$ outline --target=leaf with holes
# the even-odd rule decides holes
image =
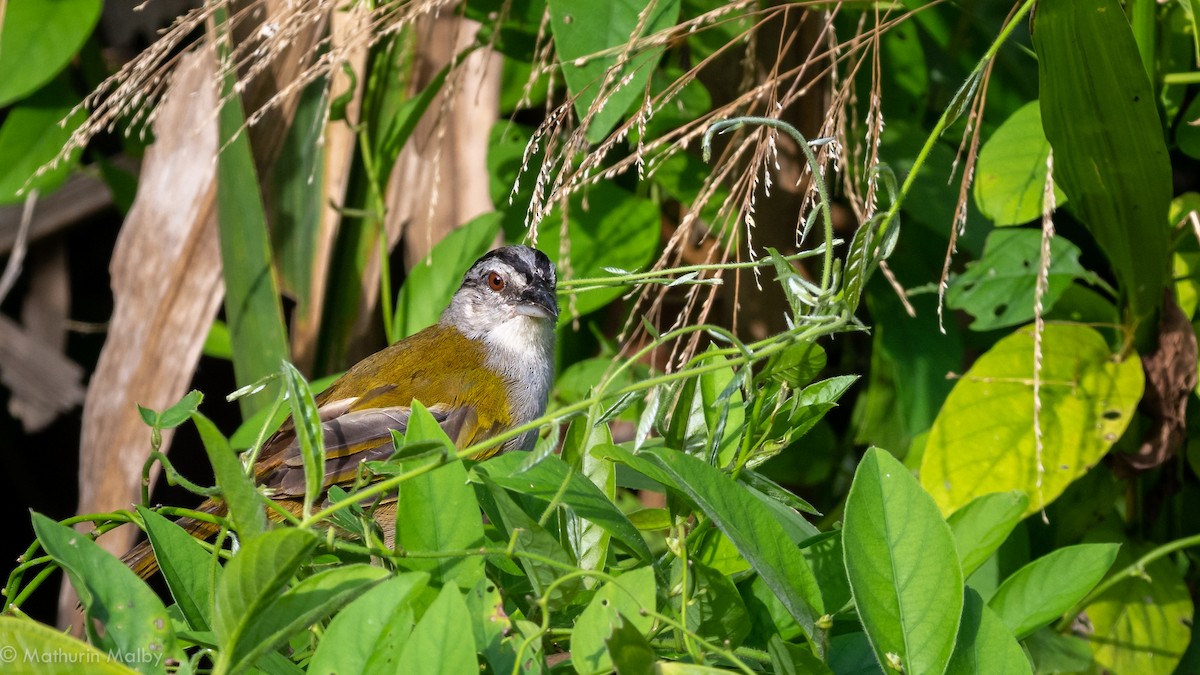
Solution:
[[[988,237],[983,256],[979,261],[969,264],[967,271],[955,279],[947,290],[946,302],[949,307],[968,311],[975,319],[970,328],[981,331],[1017,325],[1031,321],[1034,317],[1036,284],[1040,264],[1041,232],[1029,229],[994,230]],[[1048,286],[1042,299],[1047,312],[1076,278],[1091,282],[1096,278],[1079,264],[1080,249],[1059,235],[1051,240],[1051,261],[1048,273]]]
[[[1103,337],[1091,327],[1072,324],[1049,324],[1044,331],[1040,397],[1042,444],[1040,455],[1035,441],[1033,384],[1033,327],[1026,327],[1000,340],[956,383],[932,427],[921,463],[920,480],[946,514],[952,513],[980,495],[1016,489],[1031,495],[1025,514],[1037,512],[1100,460],[1129,424],[1143,390],[1144,375],[1135,353],[1117,363]]]

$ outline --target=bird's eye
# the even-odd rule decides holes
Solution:
[[[497,292],[504,290],[506,284],[505,279],[499,274],[493,271],[488,273],[487,280],[488,287]]]

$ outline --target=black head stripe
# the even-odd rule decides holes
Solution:
[[[485,254],[474,263],[471,270],[476,270],[489,261],[496,260],[510,267],[532,281],[536,279],[541,283],[554,287],[556,280],[554,265],[543,252],[526,246],[509,246],[496,249]]]

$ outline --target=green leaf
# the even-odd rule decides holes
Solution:
[[[1118,0],[1048,0],[1039,4],[1031,33],[1037,57],[1043,126],[1054,152],[1054,176],[1076,212],[1109,258],[1134,325],[1145,324],[1160,306],[1169,263],[1168,211],[1172,187],[1172,171],[1152,87],[1142,63],[1128,22]]]
[[[225,645],[222,654],[233,652],[230,669],[235,671],[255,663],[259,659],[286,643],[298,633],[335,612],[390,575],[385,569],[364,564],[353,564],[325,569],[305,578],[275,600],[246,625],[245,631],[234,641]]]
[[[1029,660],[1007,627],[987,605],[974,589],[966,587],[962,621],[953,655],[946,670],[946,675],[984,675],[991,674],[1002,675],[1032,673]]]
[[[200,391],[192,390],[177,402],[159,414],[155,426],[161,429],[174,428],[187,421],[198,408],[204,397]]]
[[[393,672],[404,673],[440,673],[444,675],[478,675],[479,669],[475,654],[476,650],[472,631],[467,629],[472,620],[462,596],[455,584],[446,584],[414,629],[402,652],[399,660]]]
[[[286,388],[293,426],[303,464],[305,480],[305,489],[302,514],[306,518],[311,515],[313,505],[320,497],[324,489],[325,467],[326,462],[322,422],[311,390],[302,375],[291,363],[283,361],[281,374]]]
[[[201,544],[178,525],[157,513],[139,505],[136,510],[142,518],[159,567],[174,599],[192,630],[206,631],[211,629],[213,588],[210,582],[210,572],[212,568],[212,555]]]
[[[396,510],[396,545],[403,551],[430,553],[476,549],[484,544],[484,531],[480,512],[473,489],[467,482],[467,473],[461,461],[455,461],[406,481],[400,486]],[[436,586],[453,582],[466,589],[474,586],[484,575],[484,560],[481,556],[456,555],[429,559],[407,558],[401,561],[403,567],[428,572]]]
[[[1168,558],[1160,558],[1146,566],[1142,575],[1128,577],[1100,594],[1085,610],[1092,627],[1088,638],[1097,665],[1113,673],[1167,674],[1177,672],[1176,667],[1192,639],[1192,632],[1189,628],[1194,619],[1194,607],[1189,588],[1174,563]],[[1133,563],[1136,557],[1148,551],[1149,545],[1130,550],[1123,547],[1116,560],[1116,566],[1120,568]]]
[[[416,263],[409,272],[397,297],[395,316],[395,335],[399,338],[407,337],[437,322],[443,308],[447,306],[462,280],[455,271],[465,271],[478,258],[490,249],[499,231],[502,213],[490,212],[477,217],[451,232],[434,246],[428,257]]]
[[[1088,671],[1093,665],[1092,653],[1087,642],[1077,636],[1060,634],[1048,627],[1035,632],[1021,642],[1028,652],[1036,673],[1042,674],[1063,673],[1076,673]]]
[[[949,307],[968,311],[975,319],[970,327],[974,330],[989,330],[1026,323],[1034,318],[1036,286],[1040,263],[1041,231],[1026,229],[1002,229],[989,233],[983,257],[968,265],[968,270],[953,281],[947,290],[946,302]],[[1041,301],[1048,312],[1075,279],[1091,280],[1094,276],[1079,264],[1080,250],[1060,235],[1051,240],[1051,262],[1047,277],[1048,285]]]
[[[663,448],[644,448],[638,456],[646,458],[670,477],[669,484],[674,484],[692,500],[736,546],[738,550],[776,595],[810,638],[820,643],[817,621],[825,612],[820,592],[812,572],[804,558],[798,553],[784,529],[765,506],[744,487],[703,461],[680,452]]]
[[[79,102],[65,79],[52,82],[12,108],[0,127],[0,205],[22,202],[29,190],[39,189],[43,195],[57,188],[75,167],[81,151],[76,150],[40,176],[35,177],[35,173],[54,159],[66,144],[72,134],[88,117],[82,109],[72,115],[72,108]],[[8,75],[23,72],[23,67],[13,70],[0,70],[7,75],[0,79],[0,90],[9,80]],[[7,35],[0,37],[0,63],[8,52],[9,44],[3,41]],[[16,8],[31,4],[29,0],[9,2],[10,14]]]
[[[316,187],[325,185],[325,144],[322,139],[326,129],[327,80],[322,79],[306,86],[300,95],[294,117],[288,129],[270,175],[272,195],[270,201],[274,208],[270,234],[281,290],[297,302],[291,315],[293,332],[311,333],[316,328],[309,323],[319,319],[319,312],[313,305],[315,298],[314,279],[325,275],[320,265],[329,263],[327,258],[332,241],[325,241],[326,233],[322,232],[321,223],[327,205],[324,201],[323,190]]]
[[[924,492],[909,470],[887,452],[871,447],[860,462],[846,500],[842,538],[847,575],[858,613],[879,663],[887,669],[889,663],[898,659],[906,673],[940,673],[945,669],[954,647],[963,603],[963,576],[957,558],[953,536],[930,496]]]
[[[981,148],[975,173],[974,196],[978,209],[998,226],[1017,225],[1041,218],[1050,145],[1042,129],[1041,112],[1038,101],[1031,101],[1015,111],[995,130]],[[1066,196],[1055,188],[1055,203],[1060,206],[1066,201]]]
[[[659,242],[660,230],[660,213],[654,202],[637,196],[608,182],[600,182],[570,196],[568,211],[569,269],[560,257],[561,228],[557,225],[544,225],[538,233],[537,245],[558,265],[559,270],[570,270],[572,278],[589,278],[609,276],[604,267],[615,267],[631,270],[647,266],[653,259]],[[560,323],[569,323],[572,312],[584,315],[604,306],[629,291],[626,287],[616,286],[581,292],[570,302],[562,302]],[[546,223],[560,222],[557,210],[547,217]]]
[[[513,634],[513,621],[505,612],[504,601],[496,584],[486,577],[478,582],[475,587],[466,593],[466,604],[471,615],[477,651],[485,656],[494,673],[511,672],[516,655],[505,643],[505,636]]]
[[[950,515],[947,521],[954,535],[959,558],[964,577],[968,577],[995,552],[1025,515],[1030,500],[1024,492],[1015,490],[1007,492],[981,495]]]
[[[816,342],[796,342],[770,358],[761,373],[795,389],[805,388],[826,367],[827,358],[824,349]]]
[[[650,561],[650,551],[639,531],[612,501],[593,483],[580,473],[574,471],[556,455],[550,455],[529,466],[524,463],[527,458],[518,453],[506,453],[476,466],[474,470],[484,472],[498,485],[548,502],[556,498],[578,516],[598,525],[614,536],[643,561]]]
[[[735,649],[742,645],[751,628],[750,618],[742,598],[730,577],[694,559],[688,561],[687,576],[687,598],[689,603],[685,613],[680,604],[681,596],[673,595],[672,599],[678,616],[686,613],[686,628],[703,638],[726,645],[730,649]],[[672,567],[671,589],[683,589],[682,564],[677,560]]]
[[[543,526],[528,516],[506,491],[486,476],[481,476],[481,480],[493,500],[497,512],[493,522],[503,526],[506,540],[515,535],[515,550],[535,554],[539,557],[554,561],[559,564],[551,564],[526,556],[516,556],[535,593],[540,596],[546,593],[552,583],[568,569],[575,567],[575,561],[559,542]],[[557,608],[570,601],[582,587],[582,580],[576,579],[557,585],[552,591],[550,607]]]
[[[611,657],[614,671],[619,675],[632,675],[653,672],[656,655],[651,645],[644,635],[627,621],[621,620],[613,629],[611,634],[604,642]]]
[[[831,378],[810,384],[794,397],[794,406],[787,419],[790,436],[793,440],[804,436],[831,410],[837,405],[837,401],[854,382],[860,377],[856,375],[845,375]],[[815,509],[807,512],[816,514]]]
[[[590,453],[594,447],[611,444],[612,438],[608,425],[582,416],[572,422],[563,441],[561,455],[572,471],[577,471],[586,480],[594,486],[604,501],[612,502],[616,497],[616,467],[609,459]],[[572,510],[567,510],[563,524],[567,540],[575,554],[578,566],[586,570],[602,570],[608,560],[611,535],[605,527],[582,516]]]
[[[281,594],[283,587],[307,559],[318,544],[317,536],[306,530],[294,529],[281,529],[269,531],[243,542],[242,548],[228,563],[216,589],[214,605],[213,628],[221,649],[213,670],[224,671],[241,662],[254,646],[244,642],[245,636],[251,632],[263,613]]]
[[[266,519],[261,496],[256,490],[252,481],[244,472],[244,468],[230,446],[228,441],[210,420],[198,412],[192,414],[192,419],[198,431],[228,510],[236,532],[245,542],[266,529]]]
[[[308,667],[308,673],[324,675],[336,673],[369,672],[368,664],[374,661],[384,664],[397,662],[404,645],[407,641],[413,625],[413,600],[428,584],[429,576],[421,571],[402,574],[373,587],[342,609],[329,624]]]
[[[589,142],[596,143],[602,140],[636,100],[645,94],[645,87],[664,49],[661,45],[632,49],[631,37],[641,38],[673,27],[679,14],[680,0],[629,0],[625,2],[597,3],[566,0],[549,0],[550,24],[556,51],[569,91],[575,98],[575,110],[580,120],[586,120],[592,107],[602,106],[588,122],[585,135]],[[648,17],[639,16],[649,9]]]
[[[956,383],[933,425],[921,463],[920,482],[933,496],[944,513],[951,513],[980,495],[1015,489],[1028,493],[1031,500],[1025,515],[1038,511],[1062,493],[1065,487],[1099,461],[1126,428],[1143,393],[1143,372],[1136,354],[1116,363],[1103,336],[1088,326],[1070,324],[1046,324],[1043,336],[1043,360],[1041,393],[1043,446],[1040,459],[1036,450],[1033,420],[1033,326],[1028,326],[1000,340]]]
[[[656,589],[653,568],[643,567],[626,573],[603,585],[576,620],[571,635],[571,659],[575,670],[582,675],[612,671],[613,661],[606,645],[615,628],[624,623],[640,635],[644,635],[653,626],[654,618],[642,610],[653,611],[656,607]]]
[[[1017,639],[1023,639],[1035,630],[1060,617],[1086,595],[1104,576],[1116,558],[1119,548],[1118,544],[1082,544],[1058,549],[1023,566],[1004,581],[987,603],[1009,628]]]
[[[3,22],[0,32],[0,73],[6,74],[0,80],[0,107],[4,107],[34,91],[49,81],[64,68],[77,53],[92,32],[100,16],[103,4],[101,0],[9,0],[1,17]]]
[[[265,211],[259,191],[259,182],[239,96],[234,93],[237,74],[236,69],[225,75],[221,90],[224,102],[218,115],[219,137],[223,144],[217,160],[217,213],[223,276],[226,288],[224,305],[233,347],[233,363],[237,384],[244,387],[278,371],[280,362],[288,357],[286,332],[273,263]],[[273,393],[239,398],[239,404],[244,418],[269,405]],[[230,30],[224,18],[225,10],[217,10],[218,33]],[[228,52],[227,36],[219,35],[218,49],[223,59]],[[267,392],[278,391],[271,385]]]
[[[113,658],[108,652],[98,649],[59,630],[29,619],[10,616],[0,616],[0,661],[7,672],[16,675],[76,675],[85,665],[87,673],[97,675],[130,675],[136,672]]]
[[[165,673],[164,657],[181,658],[183,653],[177,650],[175,636],[166,609],[153,591],[115,556],[101,548],[88,536],[35,512],[32,516],[33,528],[43,548],[62,567],[85,608],[86,618],[84,625],[92,644],[108,653],[117,655],[129,665],[147,673]],[[158,655],[157,659],[145,659],[146,655]]]

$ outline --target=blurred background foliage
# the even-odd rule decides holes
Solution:
[[[1151,548],[1200,533],[1200,445],[1185,432],[1196,413],[1196,316],[1200,262],[1196,7],[1191,1],[1129,0],[1114,21],[1088,23],[1064,10],[985,2],[717,2],[682,0],[624,4],[526,0],[455,3],[215,2],[156,0],[141,6],[97,0],[0,1],[0,252],[8,263],[0,284],[0,418],[9,560],[32,538],[25,508],[58,517],[126,508],[137,499],[149,435],[133,404],[162,410],[193,387],[209,393],[203,408],[240,448],[250,446],[271,396],[224,404],[222,394],[274,372],[285,357],[316,381],[433,322],[472,259],[502,241],[534,243],[556,260],[563,281],[598,279],[661,267],[700,265],[699,284],[564,284],[555,403],[581,401],[611,363],[673,327],[711,321],[755,341],[787,330],[788,295],[770,272],[704,266],[792,253],[820,244],[820,227],[802,241],[812,182],[798,145],[772,130],[747,127],[718,137],[712,162],[701,159],[700,137],[713,121],[739,115],[767,116],[835,141],[817,149],[833,194],[833,229],[839,251],[881,208],[905,224],[888,265],[866,285],[858,316],[869,329],[827,342],[823,376],[861,375],[835,409],[759,470],[826,512],[822,530],[838,521],[858,459],[868,445],[884,447],[915,471],[946,515],[980,494],[1019,488],[1029,494],[1025,519],[970,579],[984,598],[1023,563],[1072,543],[1106,541]],[[1046,629],[1023,642],[1040,672],[1170,672],[1196,666],[1190,598],[1143,616],[1126,612],[1136,599],[1115,594],[1097,600],[1084,631],[1125,631],[1137,648],[1078,643]],[[700,334],[650,353],[628,377],[673,370],[706,345]],[[200,482],[208,468],[194,431],[163,433],[177,467]],[[1195,584],[1194,554],[1185,550],[1157,568],[1144,595]],[[640,402],[612,423],[616,441],[633,437]],[[879,163],[904,184],[896,200],[880,199]],[[52,622],[54,598],[40,597],[26,611]],[[113,552],[127,549],[132,531],[100,540]],[[153,503],[190,499],[157,484]],[[793,273],[813,281],[822,270],[798,260]],[[1028,377],[1049,382],[1033,406]],[[1071,36],[1078,24],[1094,32],[1082,43]]]

